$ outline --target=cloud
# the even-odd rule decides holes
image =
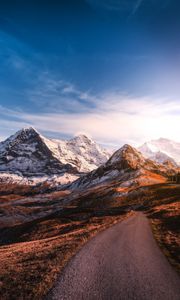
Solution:
[[[28,101],[33,103],[33,105],[38,106],[38,109],[45,112],[49,111],[54,112],[52,111],[58,112],[57,111],[62,113],[69,112],[73,113],[80,112],[84,113],[88,109],[95,107],[95,103],[96,99],[86,91],[82,91],[76,87],[73,83],[57,78],[55,78],[51,73],[47,72],[40,72],[32,84],[33,88],[26,90],[26,98]]]
[[[51,135],[55,134],[61,136],[72,136],[81,132],[85,133],[91,136],[99,142],[110,146],[113,144],[116,149],[126,142],[136,146],[150,139],[155,139],[161,137],[169,138],[180,141],[178,129],[180,125],[179,112],[180,114],[180,104],[178,100],[171,101],[167,99],[148,97],[139,98],[121,94],[117,93],[108,93],[96,98],[96,108],[88,110],[87,112],[81,113],[77,112],[75,113],[65,112],[55,113],[55,112],[32,114],[25,112],[12,112],[16,113],[16,120],[8,121],[1,118],[0,123],[1,128],[4,126],[14,127],[14,129],[18,127],[20,128],[24,125],[31,125],[43,132],[48,131]],[[13,113],[1,107],[0,114],[10,118]]]
[[[109,92],[98,94],[93,94],[89,91],[84,91],[79,88],[72,82],[67,81],[59,75],[57,76],[44,68],[40,68],[42,62],[38,60],[38,55],[34,54],[30,59],[28,55],[29,51],[25,46],[21,47],[17,41],[12,39],[8,36],[2,35],[0,45],[4,43],[4,40],[10,41],[12,45],[16,44],[15,50],[11,52],[11,48],[7,51],[7,47],[0,49],[0,56],[3,62],[6,52],[8,57],[7,62],[21,74],[23,78],[28,79],[28,84],[23,87],[22,96],[24,103],[20,103],[21,110],[16,108],[17,103],[12,104],[13,110],[0,105],[0,127],[2,131],[0,136],[7,136],[23,127],[31,125],[43,132],[50,134],[50,136],[72,136],[81,132],[88,134],[101,143],[108,145],[114,145],[118,148],[124,143],[128,143],[136,145],[153,138],[165,137],[180,140],[178,130],[180,123],[179,117],[180,113],[180,105],[179,100],[174,100],[150,96],[139,98],[133,95],[128,95],[118,91]],[[139,8],[143,1],[127,1],[131,6],[135,13]],[[11,94],[16,103],[15,95],[18,90],[13,90]],[[23,49],[23,55],[18,55],[19,51],[19,47]],[[113,1],[115,6],[120,1]],[[29,112],[27,112],[26,106],[28,106]],[[125,5],[124,0],[120,3]],[[20,91],[16,97],[19,97]]]

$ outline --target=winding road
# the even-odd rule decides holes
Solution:
[[[180,278],[170,265],[167,260],[158,247],[153,237],[147,217],[141,213],[137,213],[123,222],[115,225],[99,234],[84,246],[74,258],[69,263],[59,278],[56,284],[46,299],[56,300],[54,299],[63,300],[129,300],[180,300]]]

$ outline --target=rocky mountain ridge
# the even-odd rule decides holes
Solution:
[[[165,178],[176,173],[178,169],[172,164],[160,164],[153,161],[144,157],[138,150],[126,144],[121,148],[114,153],[106,163],[102,165],[97,169],[78,179],[72,183],[72,188],[80,188],[88,187],[99,184],[105,184],[110,181],[114,181],[128,185],[130,185],[138,182],[139,178],[142,180],[142,176],[147,179],[149,175],[148,181],[150,182],[152,177],[152,183],[155,177],[155,182],[159,175],[159,180],[166,180]]]
[[[4,141],[0,143],[0,172],[13,172],[25,176],[37,176],[52,175],[56,174],[61,175],[65,173],[73,174],[77,174],[91,171],[91,170],[95,169],[109,158],[110,154],[104,150],[92,140],[85,136],[78,136],[68,141],[56,140],[50,140],[43,136],[34,128],[30,127],[31,128],[26,128],[19,131]]]

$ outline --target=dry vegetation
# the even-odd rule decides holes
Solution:
[[[180,209],[179,205],[180,191],[180,185],[164,183],[148,186],[144,186],[119,188],[118,182],[112,182],[108,185],[95,187],[75,195],[73,202],[71,202],[71,206],[61,207],[62,199],[69,197],[69,191],[64,191],[54,192],[50,194],[38,195],[24,198],[16,193],[12,195],[8,194],[1,196],[0,208],[3,215],[12,217],[15,212],[29,217],[26,221],[17,221],[8,227],[5,223],[1,224],[1,235],[0,258],[1,263],[0,280],[0,299],[4,300],[11,299],[42,299],[52,286],[58,275],[69,260],[83,245],[89,239],[102,230],[124,219],[132,214],[131,210],[141,210],[145,212],[151,221],[154,233],[160,245],[170,261],[178,269],[180,265],[179,248],[179,237],[178,233],[180,217]],[[36,215],[36,219],[31,218],[32,215]],[[39,218],[39,212],[44,214]]]
[[[169,185],[157,190],[157,198],[153,201],[152,205],[148,211],[148,215],[151,221],[153,232],[155,237],[164,253],[167,257],[170,262],[176,269],[180,274],[180,250],[179,252],[180,246],[180,185]]]
[[[52,190],[47,182],[45,182],[38,184],[34,186],[22,184],[10,183],[5,183],[0,182],[0,200],[2,204],[2,201],[6,201],[19,199],[27,195],[28,196],[32,196],[40,193],[51,192]]]
[[[15,225],[1,230],[1,236],[0,259],[1,263],[0,280],[1,287],[0,292],[0,299],[42,299],[52,286],[55,281],[57,276],[69,260],[82,246],[90,238],[102,230],[126,218],[130,213],[115,209],[96,210],[92,208],[84,209],[76,207],[67,207],[62,211],[60,210],[52,214],[39,219]],[[58,194],[52,195],[57,201]]]

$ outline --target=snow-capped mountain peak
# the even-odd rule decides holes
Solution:
[[[66,141],[58,140],[54,141],[55,143],[54,148],[55,146],[54,152],[59,159],[64,163],[64,162],[69,163],[73,166],[76,166],[80,172],[88,172],[95,169],[108,160],[110,156],[109,152],[105,150],[90,138],[84,135],[80,135]]]
[[[156,161],[160,163],[164,163],[167,160],[171,160],[171,161],[176,163],[176,164],[180,165],[180,143],[164,138],[160,138],[156,140],[152,140],[143,144],[139,149],[144,155],[144,156]]]
[[[54,156],[52,152],[46,144],[43,139],[43,138],[34,128],[30,127],[31,128],[24,128],[13,135],[4,141],[0,143],[0,171],[7,172],[19,172],[24,175],[29,176],[35,175],[54,174],[59,174],[66,171],[75,172],[74,168],[69,165],[64,165]]]
[[[2,153],[12,149],[15,148],[16,145],[21,144],[32,139],[39,137],[39,134],[34,128],[30,127],[28,128],[24,128],[18,131],[13,135],[12,135],[4,141],[3,140],[0,144],[0,152],[2,155]]]
[[[73,141],[77,143],[81,143],[80,144],[82,143],[93,144],[96,143],[89,137],[84,134],[79,134],[81,135],[77,135],[70,140]]]

